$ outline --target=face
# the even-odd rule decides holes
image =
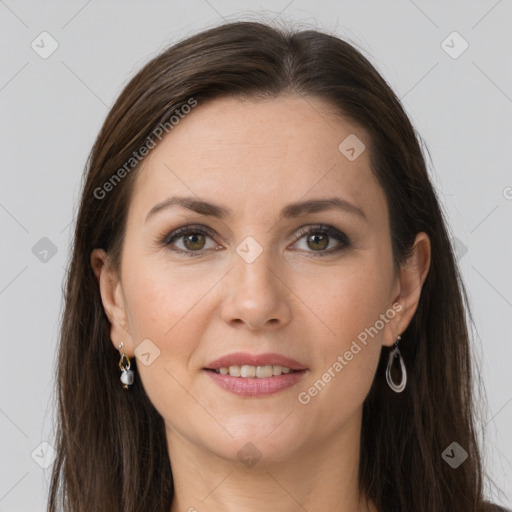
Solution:
[[[126,353],[132,356],[139,345],[136,378],[140,378],[150,399],[165,421],[169,441],[180,438],[221,457],[236,460],[238,449],[251,441],[268,460],[299,455],[359,421],[362,404],[372,384],[382,344],[390,346],[404,329],[410,317],[399,272],[394,270],[386,198],[370,169],[369,140],[363,130],[333,115],[331,106],[318,99],[283,96],[276,99],[256,101],[227,98],[197,106],[145,159],[138,173],[129,208],[120,272],[113,280],[111,303],[103,287],[102,294],[112,322],[112,341],[116,347],[124,340]],[[240,352],[252,355],[277,354],[294,360],[303,371],[252,380],[220,375],[209,369],[217,358]],[[212,203],[224,212],[222,217],[194,211],[182,205],[164,205],[169,198],[184,196]],[[355,160],[339,150],[340,143],[354,134],[367,148]],[[335,198],[339,207],[311,209],[287,208],[290,204]],[[273,360],[263,357],[258,367]]]

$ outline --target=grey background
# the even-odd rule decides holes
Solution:
[[[129,78],[150,58],[170,43],[226,19],[280,19],[332,31],[358,45],[383,74],[400,97],[430,151],[432,173],[455,239],[461,268],[470,295],[477,331],[475,350],[487,392],[488,406],[482,414],[486,468],[503,494],[488,484],[488,495],[503,505],[512,506],[512,388],[510,384],[512,293],[511,257],[512,253],[512,178],[510,157],[512,106],[512,77],[511,0],[461,1],[347,1],[275,0],[271,1],[193,0],[188,2],[152,1],[40,1],[0,0],[0,41],[2,56],[0,71],[1,147],[0,224],[2,243],[0,254],[0,303],[2,351],[0,398],[0,511],[44,511],[52,459],[51,448],[41,442],[52,443],[52,404],[50,400],[55,371],[54,362],[61,304],[61,295],[82,171],[91,145],[109,108]],[[49,49],[49,40],[38,37],[45,30],[58,42],[58,49],[45,60],[32,49],[32,42]],[[443,39],[458,54],[464,41],[449,35],[456,30],[470,46],[455,59],[442,48]],[[83,367],[83,385],[94,369]]]

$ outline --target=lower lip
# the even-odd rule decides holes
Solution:
[[[298,383],[303,377],[307,370],[303,370],[277,376],[266,378],[251,378],[235,377],[228,375],[219,374],[211,370],[205,370],[217,385],[235,394],[242,396],[249,396],[256,397],[268,395],[284,390]]]

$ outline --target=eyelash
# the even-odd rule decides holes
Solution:
[[[342,243],[342,246],[334,250],[330,249],[319,252],[317,251],[305,251],[313,253],[313,257],[323,257],[337,253],[347,248],[350,244],[348,237],[343,233],[333,227],[326,225],[314,225],[304,228],[299,228],[297,242],[306,235],[317,234],[323,234]],[[208,236],[213,239],[216,236],[214,231],[204,226],[195,226],[191,225],[176,230],[169,234],[162,240],[162,244],[169,247],[175,240],[191,234],[202,234]],[[204,250],[193,251],[178,249],[170,249],[190,257],[195,257],[203,255]]]

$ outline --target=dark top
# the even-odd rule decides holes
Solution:
[[[489,508],[489,512],[512,512],[510,509],[507,509],[497,505],[492,505],[490,509]]]

